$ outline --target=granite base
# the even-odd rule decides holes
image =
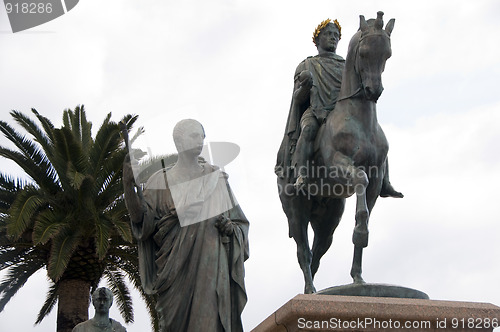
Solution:
[[[379,331],[383,330],[444,331],[491,331],[500,324],[500,307],[487,303],[448,301],[400,298],[351,296],[308,294],[299,294],[285,304],[251,331],[258,332],[327,331]]]

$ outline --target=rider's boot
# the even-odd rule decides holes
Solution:
[[[387,161],[386,165],[383,182],[380,194],[380,197],[385,197],[402,198],[405,196],[400,192],[396,191],[392,185],[389,179],[389,166]]]
[[[385,181],[385,178],[382,185],[381,193],[380,191],[380,197],[385,197],[402,198],[405,196],[400,192],[396,191],[392,185],[389,181]]]

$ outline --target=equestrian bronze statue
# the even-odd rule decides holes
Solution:
[[[289,224],[289,236],[294,238],[297,245],[298,262],[303,272],[305,281],[305,293],[316,293],[313,281],[314,276],[318,269],[321,258],[331,246],[333,234],[343,214],[346,198],[356,195],[355,225],[352,240],[354,244],[354,255],[351,273],[354,283],[364,283],[362,276],[362,251],[368,244],[368,223],[370,215],[378,197],[402,197],[403,195],[393,189],[389,182],[387,160],[388,142],[377,120],[376,104],[383,90],[381,77],[386,61],[392,55],[390,38],[395,20],[391,19],[384,28],[382,12],[378,12],[376,19],[365,20],[364,16],[360,15],[360,27],[351,39],[345,61],[334,53],[340,36],[340,26],[337,21],[324,21],[316,30],[313,38],[318,47],[318,56],[308,58],[297,68],[292,110],[300,110],[290,113],[284,139],[279,152],[276,170],[280,199]],[[312,144],[305,148],[301,147],[301,135],[311,135],[311,129],[316,131]],[[311,251],[308,241],[307,230],[310,223],[315,234]],[[310,160],[301,156],[296,156],[297,150],[312,154]],[[289,130],[291,122],[298,130]]]

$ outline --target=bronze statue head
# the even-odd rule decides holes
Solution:
[[[322,30],[328,26],[330,24],[331,24],[337,27],[339,35],[339,41],[341,37],[341,27],[337,19],[336,19],[333,21],[332,21],[328,18],[320,23],[316,28],[313,34],[313,36],[312,38],[315,45],[318,46],[318,38]]]
[[[111,307],[113,300],[113,296],[112,291],[105,287],[103,287],[96,289],[92,294],[92,304],[94,305],[96,312],[109,312],[109,308]]]

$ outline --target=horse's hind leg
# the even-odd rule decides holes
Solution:
[[[290,236],[295,240],[297,247],[297,256],[300,268],[303,272],[305,284],[304,293],[306,294],[315,293],[316,291],[313,283],[313,279],[311,271],[311,265],[312,255],[308,241],[307,231],[310,215],[310,208],[311,202],[304,196],[286,196],[284,195],[279,197],[281,198],[283,207],[288,219]]]
[[[303,272],[305,284],[304,293],[307,294],[315,293],[316,291],[313,282],[313,276],[311,270],[312,254],[309,246],[307,232],[308,220],[301,216],[293,221],[294,225],[292,232],[293,236],[297,246],[297,256],[300,267]]]
[[[333,234],[339,223],[343,214],[345,205],[345,199],[323,198],[320,205],[313,209],[313,215],[311,219],[311,225],[314,231],[314,238],[312,252],[311,272],[313,279],[319,267],[320,260],[330,247],[331,246]]]

